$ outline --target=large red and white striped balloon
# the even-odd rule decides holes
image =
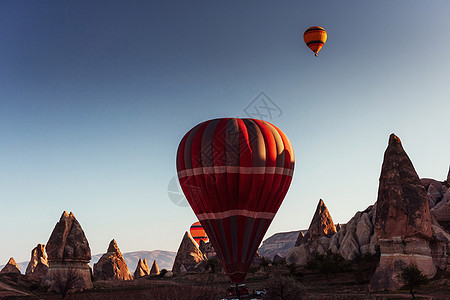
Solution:
[[[177,155],[177,167],[180,184],[189,203],[214,246],[230,279],[236,283],[243,282],[254,255],[263,237],[280,206],[288,190],[293,175],[294,165],[294,154],[292,146],[282,131],[266,121],[253,119],[221,118],[204,122],[196,126],[187,133],[180,143]]]

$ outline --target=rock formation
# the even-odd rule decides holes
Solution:
[[[14,273],[21,274],[20,270],[18,266],[13,257],[11,257],[8,261],[6,265],[4,266],[0,272],[0,274],[7,273]]]
[[[88,263],[91,258],[91,252],[88,241],[83,231],[81,226],[75,217],[72,212],[68,213],[64,211],[59,221],[56,225],[46,245],[46,251],[48,259],[49,267],[47,275],[43,278],[41,284],[44,286],[49,286],[51,290],[58,291],[57,283],[62,280],[66,280],[69,276],[73,282],[71,291],[88,289],[93,287],[91,276],[92,271]]]
[[[337,232],[331,216],[325,204],[322,199],[320,199],[316,209],[315,213],[311,222],[308,230],[304,237],[299,236],[299,238],[294,246],[299,246],[303,243],[307,243],[309,241],[316,241],[323,237],[330,237]]]
[[[156,260],[155,260],[152,265],[150,272],[150,275],[159,275],[160,273],[160,271]]]
[[[430,243],[430,246],[434,263],[436,267],[445,272],[450,273],[450,192],[450,169],[446,180],[442,181],[427,178],[421,179],[421,181],[427,191],[427,195],[430,206],[430,211],[432,219],[432,223],[431,228],[433,237]]]
[[[44,278],[47,274],[49,267],[47,257],[45,251],[45,245],[41,244],[38,244],[31,252],[31,256],[30,261],[26,269],[26,271],[25,275],[33,277],[40,279]]]
[[[424,275],[431,277],[435,275],[436,269],[432,259],[429,243],[432,237],[431,218],[427,194],[409,158],[403,148],[399,138],[393,134],[389,137],[389,144],[385,152],[379,183],[378,197],[375,218],[375,230],[378,237],[381,255],[380,261],[370,283],[369,289],[373,291],[398,289],[402,285],[396,276],[404,266],[414,262]]]
[[[277,233],[268,238],[264,240],[261,246],[258,250],[261,256],[269,259],[273,259],[275,255],[280,255],[278,256],[284,257],[291,251],[300,235],[305,235],[302,231],[297,230],[297,231]]]
[[[114,238],[110,243],[106,253],[102,255],[102,256],[96,264],[94,264],[94,275],[93,273],[94,280],[133,280],[132,276],[129,271],[128,267]]]
[[[252,266],[258,266],[258,268],[261,264],[263,260],[263,258],[259,253],[257,250],[252,260],[251,265]]]
[[[339,230],[330,237],[323,232],[321,237],[317,239],[310,238],[310,234],[306,233],[303,238],[300,234],[298,240],[300,245],[293,248],[286,257],[287,263],[294,263],[298,265],[306,265],[307,261],[313,257],[315,253],[323,254],[329,251],[342,255],[344,259],[351,260],[358,255],[370,254],[374,255],[378,253],[378,241],[374,231],[375,213],[376,205],[371,205],[366,210],[357,212],[353,218],[345,224],[339,225]],[[317,209],[316,214],[321,212],[325,212],[325,209]],[[332,224],[331,216],[329,216],[328,224]],[[331,214],[326,209],[326,216]],[[319,202],[318,208],[323,205]],[[316,221],[311,221],[312,226]],[[318,228],[317,223],[313,227]],[[316,220],[321,218],[313,217]]]
[[[186,232],[179,247],[172,269],[172,273],[180,273],[188,271],[193,271],[198,264],[206,259],[206,258],[197,246],[195,242],[189,234],[190,233]]]
[[[449,169],[446,181],[449,186],[450,184],[450,167],[449,165]]]
[[[135,270],[137,266],[139,259],[146,259],[151,267],[150,263],[157,259],[160,269],[166,269],[168,270],[172,268],[175,259],[176,253],[175,251],[152,250],[154,251],[139,251],[125,252],[127,253],[122,252],[122,255],[124,258],[130,271],[130,272]],[[93,255],[90,264],[92,267],[99,260],[104,253]]]
[[[281,255],[277,254],[275,254],[272,261],[274,262],[272,263],[279,263],[283,261],[284,259]]]
[[[450,169],[446,180],[442,181],[438,181],[433,179],[426,178],[421,180],[427,191],[427,195],[430,206],[430,211],[433,218],[437,223],[448,231],[450,231],[450,184],[449,180],[450,176]]]
[[[331,238],[329,250],[334,253],[338,253],[343,256],[347,260],[351,260],[358,255],[370,254],[375,255],[378,249],[377,237],[374,232],[374,216],[376,208],[376,204],[375,206],[369,206],[366,210],[357,212],[353,218],[345,224],[341,225],[341,229]]]
[[[289,263],[294,263],[300,265],[305,265],[310,258],[312,258],[315,253],[324,254],[330,247],[330,237],[337,232],[336,231],[331,215],[322,199],[320,199],[308,230],[304,236],[300,234],[293,249],[289,253],[286,257],[286,261]]]
[[[150,274],[150,270],[146,259],[144,257],[143,261],[142,259],[139,259],[136,269],[134,273],[134,279],[140,278],[141,277],[146,276]]]
[[[202,240],[200,240],[199,248],[202,253],[206,258],[207,259],[217,256],[217,254],[211,242],[205,242]]]

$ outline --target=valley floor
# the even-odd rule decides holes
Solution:
[[[194,299],[220,299],[226,296],[230,283],[228,277],[224,274],[204,274],[186,274],[168,278],[146,277],[130,281],[110,281],[98,282],[94,283],[94,289],[82,292],[68,294],[64,299],[84,300],[95,299],[124,299],[128,300],[137,299],[185,300]],[[321,273],[305,272],[294,277],[290,275],[287,269],[283,267],[271,267],[265,271],[261,270],[253,274],[249,274],[246,280],[246,285],[250,293],[266,289],[285,291],[284,299],[321,299],[325,300],[332,299],[406,299],[411,297],[408,291],[402,291],[379,293],[368,293],[368,281],[361,281],[361,278],[356,278],[354,272],[346,272],[327,277]],[[0,299],[61,299],[61,295],[45,293],[34,283],[27,283],[25,276],[11,276],[3,273],[0,277]],[[436,279],[416,291],[416,299],[450,299],[450,279],[446,278]],[[278,299],[272,295],[266,295],[263,299]]]

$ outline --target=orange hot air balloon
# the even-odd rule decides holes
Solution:
[[[292,179],[294,168],[294,155],[292,146],[284,133],[273,125],[265,121],[253,119],[223,118],[203,122],[192,129],[181,140],[177,154],[177,170],[181,187],[190,205],[207,234],[215,249],[229,278],[235,283],[243,282],[258,247],[287,192]]]
[[[309,28],[304,32],[304,33],[303,37],[306,44],[315,54],[316,58],[318,55],[318,53],[321,49],[325,43],[327,39],[327,34],[324,28],[318,26],[314,26]]]
[[[200,245],[200,241],[203,240],[204,242],[208,242],[208,237],[200,222],[196,222],[192,224],[190,228],[190,233],[193,239]]]

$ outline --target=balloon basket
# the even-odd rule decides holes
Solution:
[[[249,292],[245,284],[236,284],[238,283],[231,285],[227,290],[227,296],[221,299],[224,300],[235,300],[246,299],[250,300],[257,299],[264,299],[262,298],[265,293],[265,291],[257,291],[253,290],[252,292]]]

